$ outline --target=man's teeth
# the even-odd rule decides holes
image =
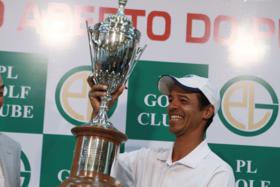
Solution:
[[[172,120],[178,120],[182,119],[182,116],[178,115],[171,115],[170,118]]]

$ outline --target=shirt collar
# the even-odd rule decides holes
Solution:
[[[172,163],[172,149],[168,149],[170,150],[166,152],[160,152],[158,153],[157,157],[159,160],[164,161],[170,166],[178,163],[192,168],[195,168],[203,158],[209,154],[210,150],[206,141],[204,140],[193,150],[191,152],[181,159],[177,161]]]

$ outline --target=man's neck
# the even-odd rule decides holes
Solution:
[[[176,139],[174,143],[172,155],[172,162],[173,162],[177,161],[181,159],[187,155],[199,145],[203,140],[203,135],[199,136],[196,134],[187,134],[189,135],[185,136],[176,137]]]

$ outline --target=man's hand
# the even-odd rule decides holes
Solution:
[[[93,112],[92,117],[96,116],[99,110],[101,102],[101,98],[106,95],[107,87],[106,85],[98,85],[94,84],[93,80],[91,76],[89,76],[87,80],[88,83],[91,88],[91,89],[89,92],[89,97],[91,104],[93,108]],[[108,104],[108,108],[110,108],[112,107],[114,103],[117,99],[122,93],[125,87],[124,85],[123,85],[118,88],[117,89],[113,94],[112,92],[112,98],[109,102]]]

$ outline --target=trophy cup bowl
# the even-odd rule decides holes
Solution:
[[[99,23],[91,27],[87,26],[91,58],[92,66],[92,74],[91,76],[95,84],[100,84],[107,85],[107,91],[106,96],[103,96],[101,100],[101,105],[98,113],[96,117],[92,120],[90,125],[97,126],[101,126],[107,128],[113,128],[112,124],[108,121],[107,112],[107,103],[111,98],[111,94],[118,88],[122,85],[125,84],[134,67],[136,63],[136,58],[139,58],[143,51],[143,49],[138,46],[140,37],[140,33],[137,29],[133,28],[132,23],[121,13],[123,12],[119,10],[118,14],[110,17],[106,19],[103,23]]]
[[[111,99],[111,94],[122,85],[125,84],[135,65],[145,48],[138,47],[140,38],[140,33],[137,29],[133,28],[132,24],[124,14],[124,10],[127,0],[119,0],[119,8],[117,14],[107,17],[104,22],[95,24],[94,26],[87,26],[92,69],[92,73],[91,77],[95,84],[100,84],[107,85],[107,90],[106,95],[101,98],[100,108],[96,117],[84,126],[76,127],[71,130],[76,137],[76,142],[72,166],[69,178],[60,185],[60,187],[105,187],[122,186],[119,182],[110,176],[111,167],[119,151],[119,145],[123,142],[127,140],[127,136],[118,130],[108,121],[107,112],[108,108],[107,104]]]

